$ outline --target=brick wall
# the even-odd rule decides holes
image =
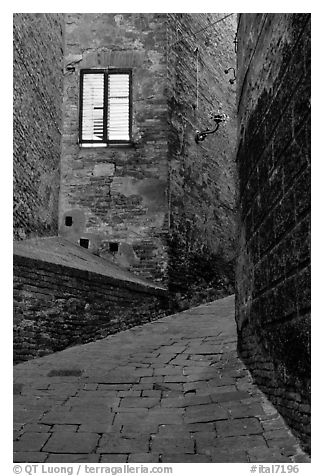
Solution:
[[[90,342],[105,337],[110,334],[162,317],[165,313],[167,308],[167,301],[165,293],[161,290],[156,289],[137,283],[105,276],[85,270],[68,267],[44,261],[17,255],[14,258],[14,362],[16,363],[65,349],[70,346]]]
[[[240,230],[237,275],[236,317],[238,326],[239,349],[243,358],[248,364],[259,386],[265,391],[295,432],[300,436],[307,447],[310,441],[310,14],[241,14],[238,32],[238,101],[239,123],[238,153],[240,218]]]
[[[166,277],[167,248],[165,237],[167,230],[167,141],[166,137],[167,119],[167,103],[164,94],[166,71],[165,45],[166,39],[165,15],[159,14],[66,14],[66,48],[65,63],[75,67],[75,71],[70,71],[65,75],[64,96],[64,125],[60,203],[60,234],[75,243],[82,237],[90,240],[90,250],[103,256],[110,255],[117,263],[158,282],[163,282]],[[104,68],[108,67],[131,68],[133,85],[133,143],[130,147],[80,148],[78,141],[80,68]],[[118,252],[110,252],[110,243],[121,243]],[[65,216],[72,216],[73,224],[70,228],[65,226]]]
[[[225,69],[236,66],[236,55],[234,45],[236,29],[236,14],[220,21],[226,14],[168,14],[168,108],[170,129],[169,142],[169,174],[170,180],[168,193],[170,228],[170,260],[169,264],[170,288],[179,292],[191,303],[204,299],[213,299],[222,293],[226,295],[233,292],[234,281],[235,215],[235,160],[234,156],[236,137],[236,85],[229,82],[233,74],[225,75]],[[230,117],[226,124],[221,124],[217,132],[208,136],[203,142],[195,143],[195,131],[214,127],[214,123],[210,118],[210,113],[219,111]]]
[[[57,227],[61,125],[63,78],[63,33],[64,23],[62,14],[30,14],[20,13],[13,16],[13,31],[14,47],[13,51],[14,109],[13,117],[14,127],[14,239],[20,239],[31,236],[43,236],[57,234]]]

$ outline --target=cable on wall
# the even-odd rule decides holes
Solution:
[[[199,92],[199,49],[198,46],[195,50],[196,56],[196,110],[198,111]]]

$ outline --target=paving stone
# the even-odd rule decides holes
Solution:
[[[284,421],[282,417],[278,416],[277,416],[273,419],[267,420],[263,420],[263,418],[261,418],[261,424],[265,431],[269,431],[279,429],[286,428],[285,422]]]
[[[112,423],[115,414],[107,411],[102,412],[93,410],[89,413],[89,409],[86,405],[85,407],[76,410],[62,409],[55,409],[50,412],[41,418],[41,423],[54,424],[79,424],[90,423],[96,421],[101,423],[110,424]]]
[[[162,463],[210,463],[211,461],[211,457],[205,455],[193,454],[169,454],[167,455],[162,455],[161,459]]]
[[[186,376],[180,375],[166,375],[168,376],[164,376],[164,378],[163,382],[172,383],[184,383],[188,381]]]
[[[149,450],[149,437],[128,438],[124,438],[120,436],[116,435],[103,435],[103,436],[96,451],[98,453],[128,453],[147,453]]]
[[[128,407],[124,406],[126,407],[119,407],[115,409],[114,410],[114,411],[116,414],[125,413],[133,414],[135,411],[137,415],[143,415],[148,414],[149,409],[148,408],[140,407]],[[159,403],[158,406],[159,408]]]
[[[267,445],[272,448],[275,447],[285,449],[283,448],[288,448],[293,447],[297,448],[297,440],[292,436],[288,434],[287,435],[287,436],[280,438],[271,439],[267,439]]]
[[[294,455],[293,461],[296,463],[311,463],[311,459],[308,455],[304,454],[299,454],[295,456]]]
[[[115,425],[110,424],[106,424],[99,421],[95,421],[86,423],[80,425],[77,431],[80,433],[109,433],[113,431],[117,431]]]
[[[176,345],[178,344],[174,344],[170,346],[162,346],[160,349],[160,355],[171,353],[179,354],[186,350],[186,346]]]
[[[158,356],[153,359],[152,358],[152,363],[163,363],[167,364],[168,363],[173,359],[175,358],[177,354],[175,353],[164,353]]]
[[[249,461],[248,456],[246,451],[239,449],[232,448],[227,450],[221,449],[210,448],[206,451],[206,455],[211,456],[211,463],[245,463]]]
[[[203,454],[205,449],[207,448],[214,447],[216,442],[216,432],[215,430],[213,431],[203,431],[194,433],[194,437],[196,444],[196,449],[197,453],[199,453]]]
[[[162,395],[162,391],[160,390],[143,390],[142,392],[142,396],[145,397],[149,397],[156,398],[160,399]]]
[[[125,390],[129,390],[132,386],[132,384],[113,384],[103,383],[99,383],[98,386],[97,391],[103,391],[108,392]]]
[[[52,434],[52,435],[42,450],[51,453],[63,453],[61,454],[70,453],[92,453],[95,449],[99,439],[99,435],[92,433],[82,433],[62,432],[58,432]]]
[[[101,464],[102,463],[122,463],[127,462],[128,456],[127,454],[101,454],[103,455],[99,455]]]
[[[210,394],[215,392],[220,393],[225,393],[234,392],[238,389],[234,386],[236,385],[220,386],[219,387],[211,386],[210,388],[207,382],[207,389],[205,388],[198,388],[196,392],[199,395],[203,395]]]
[[[160,384],[160,388],[162,388],[162,390],[171,390],[181,392],[183,391],[183,384],[181,383],[167,382],[163,382],[163,384]],[[157,388],[156,384],[155,387],[156,388]]]
[[[120,407],[137,408],[150,408],[154,407],[158,405],[160,400],[158,398],[142,397],[125,397],[124,399],[123,397],[120,403]]]
[[[252,449],[247,449],[248,454],[250,462],[277,463],[286,462],[290,462],[292,461],[291,457],[285,456],[281,454],[279,450],[274,450],[270,448],[256,448]]]
[[[165,366],[163,367],[154,369],[154,376],[166,376],[179,375],[183,376],[182,369],[182,367]]]
[[[13,441],[17,441],[20,437],[23,431],[24,430],[13,430]]]
[[[172,454],[183,453],[194,453],[194,440],[189,437],[168,437],[152,436],[151,445],[151,450],[156,453],[163,454],[174,453]]]
[[[187,424],[186,426],[191,433],[202,432],[207,431],[214,431],[215,429],[215,422],[211,422],[207,423],[203,422],[205,423],[195,423]]]
[[[239,419],[223,421],[219,421],[215,423],[216,427],[217,435],[220,437],[236,436],[245,435],[258,434],[262,433],[263,429],[259,422],[256,418],[242,418],[244,419]]]
[[[66,453],[68,454],[49,454],[48,459],[47,458],[46,463],[99,463],[100,455],[98,454],[70,454]]]
[[[64,424],[60,425],[56,424],[51,429],[52,432],[61,432],[59,431],[76,432],[78,429],[78,425],[68,425]]]
[[[34,432],[38,433],[42,432],[47,433],[51,431],[52,426],[50,425],[41,424],[33,423],[29,423],[23,426],[23,432]]]
[[[128,459],[128,463],[158,463],[159,461],[159,454],[149,453],[137,453],[139,454],[133,453],[135,454],[130,454]]]
[[[147,411],[145,415],[143,415],[137,411],[136,412],[128,413],[116,413],[115,417],[113,421],[113,425],[120,426],[120,427],[124,425],[138,425],[143,424],[147,422],[149,413]]]
[[[183,425],[179,424],[177,425],[171,424],[167,425],[163,424],[158,427],[158,436],[164,437],[169,436],[178,436],[191,437],[191,434],[188,425]]]
[[[199,372],[187,375],[186,376],[187,380],[185,381],[190,382],[194,382],[211,380],[215,380],[220,381],[221,379],[217,377],[217,372],[214,370],[206,370],[204,369]],[[226,385],[229,383],[231,384],[234,382],[230,381],[227,383],[225,381],[224,385]],[[223,384],[223,382],[220,383]]]
[[[88,383],[84,385],[83,390],[86,391],[90,391],[97,390],[98,384],[96,383]]]
[[[297,440],[295,443],[297,444],[291,445],[290,443],[290,445],[283,441],[282,440],[279,444],[280,451],[283,456],[296,457],[294,456],[300,452],[300,450],[298,447]],[[278,447],[275,443],[273,446],[269,445],[273,450],[277,449]],[[277,442],[278,444],[278,439]]]
[[[14,423],[24,424],[36,422],[41,418],[43,417],[44,413],[42,410],[34,410],[22,408],[23,409],[15,407],[15,409],[13,417]]]
[[[232,418],[254,417],[265,414],[264,413],[264,411],[261,405],[257,403],[253,404],[248,404],[248,405],[241,403],[237,404],[237,403],[228,402],[230,403],[222,403],[222,406],[227,407]]]
[[[162,462],[222,462],[275,461],[294,461],[307,459],[275,409],[253,383],[251,376],[237,356],[235,348],[235,321],[225,317],[225,311],[220,311],[222,303],[233,302],[227,299],[201,307],[189,312],[170,317],[126,331],[88,345],[75,347],[63,352],[15,366],[15,383],[20,384],[14,397],[14,429],[16,433],[18,450],[14,456],[21,462],[78,462],[122,463],[129,462],[158,462],[158,456],[162,454]],[[69,381],[67,376],[43,378],[53,369],[78,367],[85,369],[79,381]],[[215,320],[215,309],[219,311]],[[145,347],[145,352],[138,350]]]
[[[140,379],[140,383],[143,384],[147,383],[156,384],[162,384],[163,382],[163,376],[152,376],[148,377],[141,377]]]
[[[47,458],[48,454],[43,452],[31,452],[33,451],[27,452],[15,452],[14,450],[13,457],[13,462],[16,463],[40,463],[45,462],[46,458]]]
[[[82,390],[75,396],[68,399],[67,403],[71,404],[71,405],[77,402],[81,402],[83,403],[89,402],[93,403],[95,402],[101,404],[105,403],[109,404],[113,404],[119,401],[119,395],[118,395],[120,391],[98,391],[100,390],[92,391],[86,391]],[[121,391],[125,393],[125,390]]]
[[[28,451],[33,452],[37,452],[41,450],[48,439],[51,435],[51,433],[26,432],[22,435],[18,441],[14,442],[13,447],[15,452],[26,452]]]
[[[191,375],[202,373],[205,370],[201,367],[208,367],[209,365],[209,363],[206,364],[206,366],[204,362],[204,365],[189,366],[183,366],[183,371],[184,375],[190,376]]]
[[[211,393],[210,397],[212,401],[217,403],[226,402],[239,401],[244,399],[250,397],[249,393],[245,392],[235,391],[233,392]]]
[[[127,375],[116,372],[117,373],[113,373],[105,375],[99,376],[97,375],[89,378],[89,383],[97,383],[99,384],[98,389],[99,390],[102,384],[108,385],[114,384],[116,388],[117,389],[122,389],[116,387],[120,387],[123,384],[131,384],[138,383],[141,377],[137,377],[131,374]]]
[[[189,362],[189,365],[185,363],[184,368],[184,370],[192,368],[192,364],[191,366],[190,363],[195,365],[195,367],[193,368],[208,367],[212,364],[211,363],[210,361],[200,360],[194,360],[191,358],[195,356],[188,356],[190,357],[188,361],[186,362]]]
[[[60,393],[65,393],[71,395],[79,390],[83,385],[79,383],[75,384],[65,383],[62,380],[62,378],[58,378],[57,383],[50,383],[49,390],[52,391]]]
[[[164,408],[180,408],[184,407],[184,402],[185,402],[184,398],[181,396],[174,398],[162,398],[161,401],[161,407]]]
[[[200,388],[201,388],[205,391],[207,391],[207,386],[206,382],[202,381],[198,381],[200,382],[193,382],[185,383],[183,384],[183,388],[185,393],[195,391]],[[210,391],[208,391],[208,394],[210,394]]]
[[[184,394],[182,390],[175,390],[167,389],[162,391],[162,398],[176,398],[183,397]]]
[[[149,376],[153,376],[153,369],[151,368],[137,368],[133,373],[135,377],[142,377]]]
[[[268,441],[269,440],[280,440],[284,439],[285,441],[288,440],[294,441],[295,440],[293,436],[289,433],[287,428],[281,428],[283,429],[278,429],[270,431],[264,431],[263,434],[264,438]]]
[[[185,413],[184,419],[185,423],[196,423],[209,422],[218,420],[227,419],[228,417],[228,412],[217,404],[208,404],[206,405],[200,405],[187,407]]]
[[[141,390],[139,391],[148,390],[153,390],[154,388],[154,384],[152,383],[139,383],[141,384],[136,384],[136,389]]]
[[[120,431],[121,435],[120,436],[127,438],[135,438],[139,436],[148,435],[148,437],[153,434],[157,434],[159,425],[156,423],[148,422],[144,421],[144,422],[136,424],[130,424],[132,423],[126,424],[121,426]]]
[[[184,398],[184,406],[191,406],[202,405],[210,403],[212,403],[211,399],[209,395],[194,395],[186,394]]]
[[[127,391],[120,391],[118,392],[118,396],[119,398],[126,397],[140,397],[142,393],[142,391],[140,390],[135,390],[131,389]],[[145,396],[152,396],[150,395],[142,395]]]
[[[160,424],[183,424],[183,409],[174,408],[156,409],[154,408],[149,411],[149,413],[146,420]]]
[[[266,447],[266,443],[263,437],[259,435],[249,435],[245,436],[221,437],[216,438],[215,443],[215,448],[226,449],[236,448],[245,449],[251,449],[257,447]]]

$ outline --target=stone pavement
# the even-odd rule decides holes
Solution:
[[[144,325],[130,329],[93,343],[78,346],[15,366],[14,375],[14,462],[72,462],[114,463],[179,462],[183,463],[228,462],[308,462],[309,458],[305,455],[277,412],[253,383],[250,374],[236,354],[236,330],[234,318],[234,297],[232,296]]]

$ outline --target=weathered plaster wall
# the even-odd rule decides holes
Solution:
[[[167,250],[165,236],[167,232],[167,182],[168,178],[167,163],[167,103],[165,95],[166,61],[165,51],[166,41],[165,15],[159,14],[66,14],[66,47],[65,64],[75,66],[75,71],[66,72],[64,88],[64,123],[59,223],[61,235],[76,243],[82,238],[90,239],[90,250],[103,256],[110,254],[117,263],[158,282],[166,280]],[[133,143],[130,147],[88,148],[79,148],[78,139],[80,68],[104,68],[108,67],[132,68],[133,82]],[[119,252],[110,252],[110,243],[119,243]],[[71,227],[65,226],[65,216],[72,216],[73,223]]]
[[[14,93],[13,124],[13,138],[14,160],[13,164],[14,186],[13,194],[14,198],[14,239],[21,239],[31,236],[43,236],[56,234],[58,227],[57,223],[58,207],[60,153],[63,79],[63,41],[64,19],[62,14],[28,13],[19,13],[13,15],[13,38],[14,42],[13,55],[14,64],[13,71]]]
[[[239,347],[242,357],[248,364],[258,384],[268,395],[294,430],[308,447],[310,443],[310,14],[241,14],[238,32],[238,100],[239,122],[238,151],[240,222],[239,249],[236,282],[236,316],[238,328]]]
[[[169,184],[168,197],[170,216],[170,255],[169,270],[171,290],[176,290],[186,297],[186,302],[192,302],[192,295],[197,294],[194,299],[213,298],[221,294],[230,294],[234,288],[235,213],[235,161],[234,157],[236,137],[236,85],[229,82],[233,74],[225,75],[225,69],[236,66],[236,56],[234,44],[236,29],[236,14],[220,21],[226,14],[169,14],[168,19],[168,107],[170,131],[169,140]],[[214,127],[214,123],[210,118],[211,112],[219,111],[230,117],[226,124],[221,124],[217,132],[208,136],[204,141],[197,144],[195,140],[195,131]]]

